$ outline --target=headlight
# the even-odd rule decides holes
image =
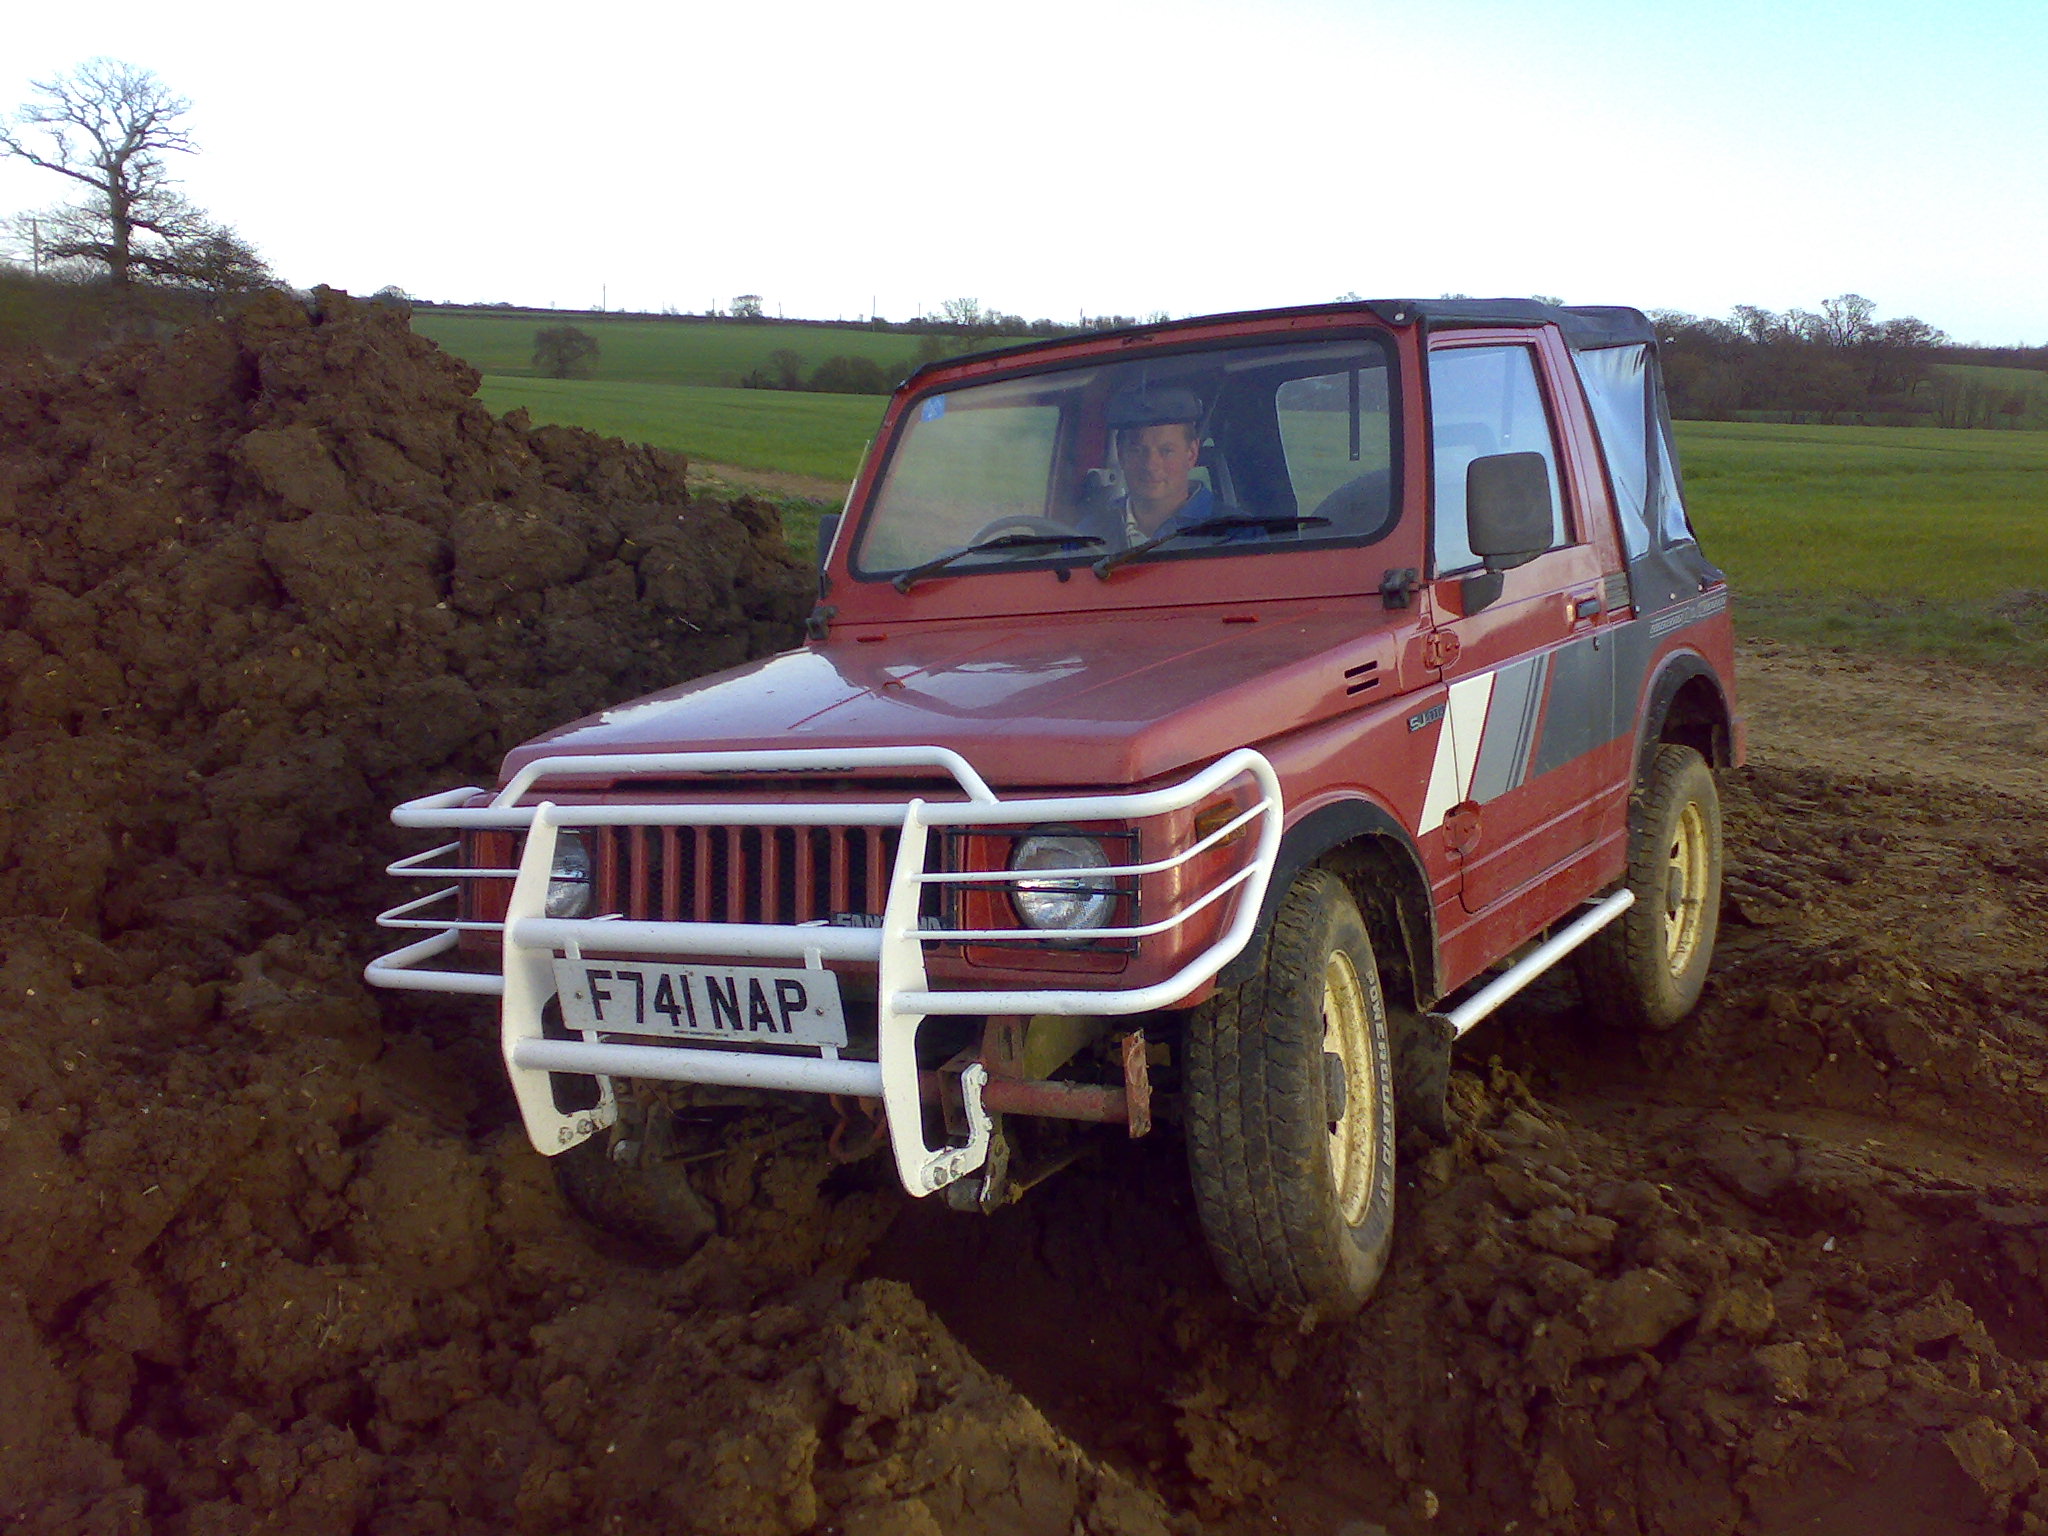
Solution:
[[[557,837],[545,907],[545,915],[550,918],[578,918],[590,909],[592,897],[592,866],[588,848],[581,834],[563,831]]]
[[[1070,875],[1018,881],[1012,886],[1012,900],[1020,919],[1028,927],[1039,929],[1087,929],[1108,926],[1116,897],[1104,879]],[[1095,870],[1110,867],[1110,858],[1098,840],[1077,834],[1056,831],[1029,834],[1018,841],[1010,859],[1011,871],[1062,870]]]

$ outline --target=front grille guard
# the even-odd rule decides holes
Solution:
[[[428,916],[427,909],[456,898],[453,885],[390,909],[380,925],[433,932],[370,963],[365,978],[381,986],[502,996],[502,1052],[530,1140],[544,1154],[567,1150],[616,1118],[610,1078],[621,1077],[875,1097],[883,1101],[900,1178],[912,1195],[927,1194],[982,1166],[991,1134],[978,1065],[960,1074],[969,1132],[965,1144],[930,1147],[923,1140],[916,1033],[927,1016],[1001,1014],[1131,1015],[1174,1005],[1221,970],[1251,939],[1278,852],[1284,812],[1279,780],[1264,756],[1248,748],[1235,750],[1178,785],[1144,792],[1000,800],[958,754],[940,748],[869,748],[838,751],[721,752],[550,758],[527,765],[485,806],[467,806],[480,791],[462,788],[408,802],[392,813],[399,826],[438,829],[525,829],[525,843],[503,925]],[[548,918],[544,914],[559,829],[611,825],[894,825],[901,829],[880,928]],[[555,953],[577,958],[585,948],[613,954],[796,961],[815,969],[828,960],[874,965],[877,971],[878,1061],[842,1058],[828,1047],[815,1056],[553,1039],[543,1036],[542,1011],[555,994]],[[1128,927],[1088,929],[929,929],[918,922],[923,887],[936,884],[1140,876],[1175,868],[1235,839],[1255,821],[1259,834],[1238,866],[1161,919]],[[925,944],[1143,938],[1173,930],[1236,891],[1230,922],[1217,940],[1166,980],[1142,988],[931,990],[925,969]],[[1135,820],[1186,809],[1244,779],[1256,788],[1255,802],[1180,852],[1158,860],[1094,870],[926,871],[929,828]],[[949,771],[964,800],[840,803],[518,805],[516,801],[550,778],[728,773],[829,772],[936,766]],[[502,929],[502,975],[426,968],[455,946],[463,929]],[[593,1074],[601,1090],[596,1107],[566,1113],[557,1108],[548,1073]],[[503,873],[435,864],[460,845],[449,844],[391,865],[392,875],[442,879]]]

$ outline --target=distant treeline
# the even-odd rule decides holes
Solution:
[[[900,364],[892,367],[863,356],[831,355],[806,374],[804,357],[789,348],[772,351],[765,367],[752,370],[740,379],[741,387],[863,394],[887,394],[918,368],[943,359],[1021,339],[1046,339],[1101,330],[1121,329],[1148,322],[1137,317],[1114,315],[1083,317],[1074,322],[1034,319],[983,309],[975,298],[947,300],[939,314],[899,323],[875,319],[866,323],[866,329],[919,335],[918,347]],[[758,320],[764,317],[741,313],[736,318]],[[1148,317],[1149,321],[1164,321],[1164,313]]]
[[[1674,413],[1685,418],[1961,427],[2048,427],[2048,391],[2012,387],[1938,366],[1958,364],[2048,370],[2048,348],[1956,348],[1941,331],[1914,315],[1879,320],[1873,301],[1852,292],[1824,301],[1816,311],[1794,309],[1779,313],[1745,304],[1723,321],[1670,311],[1655,311]],[[1016,338],[1057,336],[1161,321],[1167,316],[1100,316],[1069,323],[983,311],[972,299],[947,301],[940,314],[900,323],[873,321],[866,328],[919,334],[916,352],[895,368],[858,356],[830,355],[814,366],[793,348],[780,348],[740,380],[748,388],[884,394],[921,365]]]
[[[1943,333],[1917,316],[1878,320],[1873,301],[1851,292],[1823,302],[1818,311],[1795,309],[1779,313],[1743,304],[1724,321],[1668,311],[1653,311],[1673,413],[1686,418],[1962,427],[2039,426],[2048,398],[2038,390],[2006,387],[1936,365],[1974,364],[1991,366],[2048,368],[2048,348],[1958,348]]]
[[[1015,331],[927,330],[913,352],[902,361],[891,366],[866,356],[840,354],[829,356],[807,372],[807,359],[792,348],[779,348],[769,354],[765,366],[748,371],[738,380],[742,388],[796,390],[836,393],[887,395],[919,368],[931,362],[996,345],[1001,339],[1025,334]]]
[[[776,348],[761,365],[739,376],[741,388],[885,395],[921,366],[950,357],[1024,340],[1044,339],[1162,322],[1169,318],[1163,311],[1144,317],[1121,315],[1080,316],[1074,321],[1035,319],[983,308],[973,297],[947,300],[938,313],[896,322],[877,317],[849,322],[790,318],[766,314],[758,295],[739,295],[728,309],[713,308],[701,313],[616,311],[541,311],[507,303],[443,304],[411,299],[387,289],[378,298],[392,297],[418,308],[466,312],[486,311],[598,320],[667,321],[681,324],[734,323],[784,329],[811,339],[836,329],[916,336],[918,344],[900,362],[886,364],[862,355],[832,354],[815,363],[792,347]]]
[[[1823,302],[1817,311],[1738,306],[1725,320],[1654,310],[1674,413],[1685,418],[2048,429],[2048,384],[1993,370],[2048,374],[2048,347],[1958,346],[1918,316],[1878,319],[1873,302],[1852,292]],[[824,348],[834,330],[856,330],[917,338],[900,362],[832,352],[818,359],[785,345],[738,379],[747,388],[882,395],[925,363],[1018,340],[1061,336],[1161,322],[1165,314],[1083,316],[1074,321],[1034,319],[982,308],[975,299],[948,299],[938,313],[909,320],[816,321],[769,316],[756,296],[742,295],[729,310],[698,314],[544,310],[506,304],[441,305],[415,300],[393,286],[375,295],[377,302],[429,309],[529,314],[540,320],[662,320],[684,324],[738,321]],[[0,261],[0,349],[76,360],[111,342],[173,329],[220,308],[217,297],[168,289],[119,294],[101,283],[38,276]]]
[[[2048,369],[2048,348],[1960,348],[1918,316],[1879,319],[1873,301],[1851,292],[1823,302],[1817,311],[1793,309],[1780,314],[1745,304],[1724,321],[1669,311],[1655,311],[1673,412],[1685,418],[1961,427],[2048,427],[2048,389],[2014,388],[1937,365],[1964,364]],[[1145,323],[1133,317],[1092,317],[1077,325],[985,312],[968,300],[949,302],[943,314],[898,326],[877,322],[872,328],[921,332],[918,348],[903,364],[892,368],[865,357],[831,356],[813,366],[793,348],[781,348],[740,380],[745,388],[884,394],[923,364],[1021,336],[1055,336]]]
[[[686,312],[670,307],[657,311],[540,308],[503,301],[465,303],[417,299],[393,287],[380,290],[377,298],[397,300],[419,309],[588,319],[670,322],[682,325],[735,322],[769,328],[782,327],[804,330],[840,328],[882,333],[965,336],[985,343],[995,338],[1038,339],[1164,322],[1170,317],[1163,311],[1144,316],[1083,314],[1075,320],[1034,319],[981,308],[975,299],[947,300],[940,313],[896,321],[884,318],[828,319],[765,314],[755,296],[743,296],[730,308],[713,307],[700,312]]]

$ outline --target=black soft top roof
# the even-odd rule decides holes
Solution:
[[[1635,308],[1620,306],[1555,306],[1531,299],[1448,299],[1370,303],[1368,307],[1385,319],[1394,320],[1396,310],[1419,315],[1430,329],[1508,325],[1556,324],[1574,351],[1654,343],[1655,331],[1647,317]]]
[[[1327,316],[1336,320],[1363,311],[1386,323],[1404,326],[1420,322],[1430,329],[1556,324],[1572,350],[1587,350],[1655,343],[1655,330],[1644,313],[1626,306],[1558,306],[1523,298],[1473,299],[1460,297],[1429,300],[1365,300],[1195,316],[1182,320],[1069,335],[969,353],[930,362],[911,373],[909,383],[926,373],[965,362],[1004,359],[1072,343],[1124,336],[1167,336],[1184,327],[1275,316]]]

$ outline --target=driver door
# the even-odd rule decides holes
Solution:
[[[1449,688],[1446,729],[1452,736],[1451,781],[1434,787],[1432,803],[1441,808],[1447,846],[1462,868],[1461,904],[1475,914],[1496,906],[1587,850],[1594,840],[1595,781],[1590,755],[1611,689],[1600,677],[1613,655],[1597,641],[1603,585],[1598,554],[1570,518],[1539,355],[1526,334],[1466,332],[1438,343],[1430,357],[1434,492],[1431,651]],[[1465,518],[1466,470],[1476,457],[1513,452],[1539,452],[1548,465],[1552,502],[1551,545],[1523,565],[1489,576],[1469,546]]]

